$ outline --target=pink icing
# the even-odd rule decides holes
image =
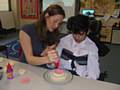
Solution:
[[[64,72],[64,70],[60,69],[55,69],[55,73],[59,74],[63,74]]]
[[[59,68],[60,64],[60,60],[56,60],[53,62],[56,68]]]
[[[20,79],[20,81],[22,84],[26,84],[30,82],[30,78],[28,77],[24,77]]]

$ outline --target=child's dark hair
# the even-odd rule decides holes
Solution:
[[[89,17],[88,16],[80,15],[76,15],[78,16],[73,16],[68,19],[67,24],[67,29],[71,31],[72,33],[76,32],[75,33],[79,32],[77,33],[82,32],[87,32],[89,27]]]

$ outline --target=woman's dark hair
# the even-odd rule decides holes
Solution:
[[[49,44],[51,44],[57,41],[58,39],[59,34],[59,30],[54,30],[53,32],[49,32],[48,34],[48,31],[46,27],[46,23],[45,16],[48,12],[49,16],[59,15],[63,15],[61,16],[65,17],[65,13],[62,7],[56,4],[52,4],[54,5],[50,5],[44,12],[42,12],[40,16],[40,20],[36,23],[36,28],[38,35],[40,39],[40,40],[44,41]],[[50,35],[49,36],[49,37],[46,36]]]

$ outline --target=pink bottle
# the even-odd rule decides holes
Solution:
[[[60,60],[56,60],[53,62],[56,68],[60,68]]]
[[[8,80],[9,79],[13,79],[13,68],[12,67],[8,62],[7,66],[7,70],[6,71]]]

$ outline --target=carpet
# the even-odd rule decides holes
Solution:
[[[8,43],[4,44],[7,46],[8,53],[8,57],[17,58],[19,57],[19,52],[20,44],[18,40],[13,40],[15,41],[12,41]],[[5,52],[2,53],[5,54]]]

